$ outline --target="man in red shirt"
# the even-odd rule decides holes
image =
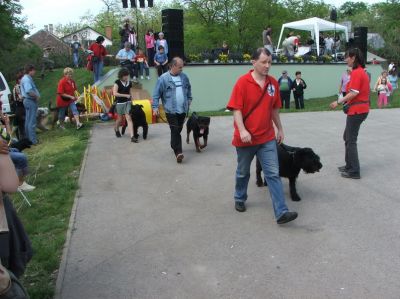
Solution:
[[[278,82],[268,74],[272,61],[271,53],[266,48],[259,48],[253,53],[252,58],[253,70],[240,78],[235,85],[229,102],[226,109],[233,110],[234,120],[234,134],[232,144],[236,147],[238,164],[236,173],[235,200],[235,209],[240,212],[246,211],[245,202],[247,199],[247,189],[250,176],[250,166],[255,155],[260,161],[263,169],[264,175],[267,181],[273,205],[275,215],[278,224],[287,223],[297,218],[297,212],[289,212],[285,202],[282,183],[279,174],[279,165],[277,153],[277,142],[281,143],[284,138],[283,131],[279,115],[279,109],[281,106],[281,102]],[[275,137],[274,123],[277,128],[277,133]]]

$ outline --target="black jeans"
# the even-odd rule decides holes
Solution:
[[[171,147],[176,155],[181,154],[182,152],[182,141],[181,134],[183,127],[185,121],[186,115],[185,113],[181,114],[174,114],[166,113],[167,120],[169,124],[171,132]]]
[[[127,68],[128,69],[130,74],[130,78],[138,77],[138,67],[136,63],[133,63],[129,61],[125,61],[120,63],[121,67]]]
[[[296,109],[304,109],[304,95],[302,94],[298,94],[294,93],[294,97]]]
[[[282,107],[286,108],[284,109],[289,109],[290,107],[290,99],[291,91],[289,90],[287,91],[280,91],[281,100],[282,104]]]
[[[158,76],[160,76],[164,73],[168,71],[168,66],[166,65],[157,65],[156,67],[158,74]]]
[[[360,174],[360,168],[358,156],[357,140],[360,127],[362,123],[367,117],[369,113],[362,113],[364,114],[348,115],[346,121],[346,125],[344,133],[343,138],[345,142],[345,156],[346,168],[349,173],[354,174]]]

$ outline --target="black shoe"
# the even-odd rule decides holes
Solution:
[[[177,163],[182,163],[183,159],[184,159],[184,155],[181,153],[180,153],[176,155]]]
[[[121,134],[124,135],[127,127],[125,126],[123,126],[121,130]]]
[[[117,138],[121,138],[122,137],[120,131],[118,130],[119,131],[115,131],[115,133]]]
[[[131,137],[131,142],[136,143],[138,143],[138,139],[134,137]]]
[[[235,202],[235,207],[236,211],[240,212],[244,212],[246,211],[246,207],[244,202]]]
[[[349,169],[345,166],[340,166],[342,167],[338,167],[339,172],[345,172]]]
[[[294,220],[298,217],[298,214],[295,212],[285,212],[277,221],[278,224],[282,224],[287,223]]]
[[[344,172],[342,172],[341,175],[343,178],[357,179],[360,179],[361,177],[359,173],[350,173],[346,171]]]

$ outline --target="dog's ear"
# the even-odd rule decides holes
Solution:
[[[144,108],[144,106],[142,105],[139,106],[142,108]]]

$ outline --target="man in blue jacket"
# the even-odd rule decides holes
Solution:
[[[182,58],[176,57],[172,59],[169,72],[164,73],[158,80],[153,95],[153,102],[152,106],[154,115],[158,115],[159,100],[161,99],[171,131],[171,147],[173,150],[176,157],[177,163],[181,163],[184,157],[182,153],[182,143],[181,132],[192,100],[191,87],[188,76],[182,72],[184,64]]]

